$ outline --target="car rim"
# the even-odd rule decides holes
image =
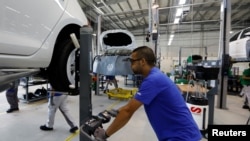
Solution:
[[[67,76],[70,83],[74,85],[75,83],[75,53],[76,49],[72,50],[72,51],[69,56],[67,62],[66,66]]]

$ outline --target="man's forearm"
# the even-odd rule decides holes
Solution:
[[[132,116],[132,115],[128,110],[127,111],[125,107],[122,107],[119,111],[118,115],[116,117],[110,126],[107,128],[106,133],[109,137],[110,136],[120,129],[125,125],[126,125],[126,124]]]

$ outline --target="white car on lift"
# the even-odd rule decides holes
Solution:
[[[56,89],[62,91],[68,90],[70,84],[75,84],[75,78],[74,69],[75,63],[75,48],[70,37],[70,33],[75,33],[79,39],[80,28],[85,25],[88,25],[88,21],[77,0],[24,0],[20,1],[10,0],[0,0],[0,69],[36,69],[41,70],[40,75],[49,79],[50,84]]]
[[[250,27],[244,29],[239,31],[233,35],[230,39],[229,46],[229,55],[234,59],[245,59],[250,58]]]

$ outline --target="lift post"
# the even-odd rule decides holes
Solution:
[[[227,93],[227,86],[228,78],[226,74],[225,76],[226,67],[224,67],[228,65],[227,57],[229,45],[229,41],[228,37],[229,31],[231,28],[231,0],[223,0],[221,3],[221,16],[220,37],[221,41],[220,42],[220,52],[221,66],[219,77],[218,96],[217,103],[217,107],[221,109],[227,109],[226,103]]]
[[[84,120],[92,116],[91,89],[91,75],[90,75],[92,68],[92,37],[93,29],[90,27],[82,27],[80,30],[80,106],[79,116],[80,114],[80,125],[84,124]],[[92,141],[90,138],[81,134],[80,135],[80,141]]]

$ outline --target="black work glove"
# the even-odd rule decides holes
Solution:
[[[99,127],[95,130],[94,134],[95,140],[96,141],[107,141],[105,140],[109,137],[106,135],[106,132],[103,128]]]

